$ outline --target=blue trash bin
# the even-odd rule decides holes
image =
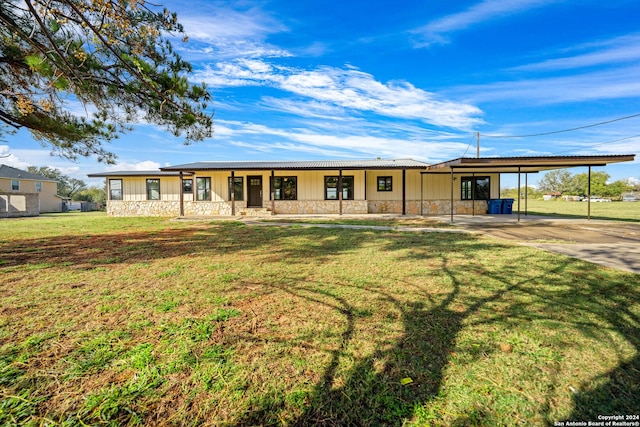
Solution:
[[[513,210],[513,207],[514,199],[502,199],[502,203],[501,212],[503,214],[512,214]]]
[[[500,214],[501,212],[502,207],[502,203],[501,199],[489,199],[487,203],[488,203],[488,208],[487,213],[490,214]]]

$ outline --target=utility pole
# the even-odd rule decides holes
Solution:
[[[476,158],[480,158],[480,133],[478,132],[476,132],[477,143],[476,146],[477,146],[476,153]]]

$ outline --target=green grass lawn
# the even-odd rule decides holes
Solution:
[[[476,235],[290,227],[252,227],[234,221],[182,223],[153,218],[108,218],[103,214],[70,214],[0,222],[0,425],[143,425],[270,426],[343,425],[377,426],[426,425],[458,426],[549,425],[562,420],[597,420],[598,415],[635,414],[640,406],[640,276]]]
[[[552,215],[581,218],[586,218],[588,211],[588,202],[568,202],[561,199],[546,201],[537,199],[527,201],[528,213],[543,215]],[[625,221],[640,222],[640,202],[591,202],[591,219],[599,219]],[[525,200],[520,200],[521,211],[524,212],[525,206]],[[513,207],[514,213],[518,207],[515,201]]]

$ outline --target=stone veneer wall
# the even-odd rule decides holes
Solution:
[[[340,206],[339,201],[331,200],[299,200],[297,201],[275,201],[275,214],[339,214]],[[367,214],[367,201],[342,200],[342,214]],[[272,202],[268,202],[265,206],[270,207]]]
[[[107,214],[110,216],[178,216],[180,212],[180,208],[179,201],[169,201],[165,200],[153,201],[133,201],[109,200],[107,203]]]
[[[179,201],[116,201],[110,200],[107,205],[107,213],[111,216],[180,216],[180,206]],[[275,214],[339,214],[339,202],[322,200],[301,200],[297,201],[275,201]],[[342,204],[342,214],[385,213],[402,214],[402,201],[391,200],[384,201],[344,200]],[[184,216],[231,215],[231,201],[184,201]],[[454,201],[454,214],[487,214],[487,203],[483,201]],[[441,215],[450,213],[450,200],[431,200],[422,202],[422,214],[427,215]],[[271,201],[265,201],[263,209],[247,209],[245,201],[236,201],[235,206],[235,215],[249,215],[255,211],[263,214],[271,210]],[[407,200],[406,205],[406,214],[417,215],[421,213],[419,200]]]
[[[488,207],[487,202],[482,200],[471,201],[469,200],[462,201],[458,200],[454,200],[454,214],[486,214]],[[423,215],[433,215],[450,214],[451,210],[451,200],[431,200],[429,201],[423,201]],[[418,204],[418,215],[419,213],[419,201]]]
[[[174,201],[163,200],[155,201],[130,201],[110,200],[107,204],[107,214],[110,216],[180,216],[180,201]],[[231,215],[232,210],[230,201],[184,201],[184,216]],[[240,214],[242,210],[246,209],[246,202],[242,201],[235,202],[236,214]]]
[[[232,205],[230,201],[184,201],[184,212],[185,216],[197,216],[220,215],[232,215]],[[239,215],[242,210],[246,209],[246,201],[235,201],[235,214]]]
[[[487,214],[487,201],[464,201],[454,200],[454,214]],[[402,214],[402,201],[394,200],[386,201],[368,201],[368,213],[383,213]],[[426,200],[422,202],[422,214],[427,215],[436,215],[449,214],[451,210],[451,200]],[[406,213],[412,215],[421,215],[420,200],[406,200]]]

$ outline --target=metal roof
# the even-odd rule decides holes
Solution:
[[[164,167],[160,169],[163,171],[193,171],[216,170],[232,170],[236,171],[243,170],[336,170],[343,169],[347,170],[364,169],[425,169],[429,164],[410,159],[392,159],[388,160],[380,159],[375,160],[332,160],[310,161],[241,161],[219,162],[200,162]]]
[[[572,156],[542,156],[520,157],[495,157],[473,158],[460,158],[436,164],[430,165],[426,168],[426,173],[450,173],[454,171],[469,173],[477,172],[482,173],[494,172],[505,173],[516,173],[520,172],[524,173],[539,172],[545,170],[585,166],[606,166],[607,164],[631,161],[635,159],[635,154],[628,154],[624,155],[594,155]]]
[[[0,164],[0,177],[4,178],[17,179],[22,179],[42,181],[48,181],[57,182],[56,180],[40,175],[32,173],[15,168],[2,164]]]
[[[154,170],[152,171],[119,171],[87,174],[87,176],[91,178],[108,177],[136,177],[138,176],[147,177],[178,176],[179,176],[179,172],[167,172]],[[184,173],[187,175],[192,175],[189,173]]]
[[[235,171],[268,170],[317,170],[408,169],[421,169],[428,173],[449,173],[453,171],[463,173],[528,173],[561,168],[584,166],[604,166],[611,163],[634,161],[635,154],[621,155],[556,156],[504,157],[460,158],[432,165],[411,159],[340,160],[298,161],[219,161],[190,163],[160,168],[160,171],[119,171],[89,174],[88,177],[124,177],[147,176],[151,177],[178,176],[180,171],[188,175],[198,171]]]

